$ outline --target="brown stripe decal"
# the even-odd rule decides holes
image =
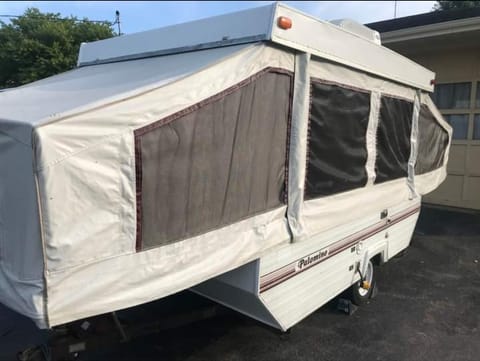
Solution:
[[[420,206],[416,205],[395,215],[390,219],[385,219],[349,236],[331,244],[313,253],[299,259],[281,268],[266,274],[260,277],[260,293],[264,292],[312,267],[317,265],[335,255],[347,249],[356,245],[360,242],[408,218],[420,210]]]

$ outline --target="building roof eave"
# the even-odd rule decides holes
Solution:
[[[382,44],[389,44],[403,41],[426,38],[471,31],[480,30],[480,17],[474,17],[472,18],[468,18],[426,25],[407,28],[381,33]]]

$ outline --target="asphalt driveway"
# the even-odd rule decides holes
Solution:
[[[463,360],[480,360],[480,214],[458,213],[432,209],[423,209],[411,247],[403,257],[393,259],[379,269],[378,279],[379,291],[378,296],[351,316],[337,312],[335,300],[326,305],[294,327],[291,333],[284,335],[232,311],[227,311],[219,316],[170,331],[156,334],[85,355],[86,360],[299,360]],[[37,330],[30,321],[0,306],[0,360],[13,360],[17,350],[45,339],[46,334]],[[159,317],[168,307],[192,308],[204,306],[208,302],[190,293],[182,293],[163,300],[129,310],[128,314],[145,318]]]

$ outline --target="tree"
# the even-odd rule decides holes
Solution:
[[[109,22],[91,22],[87,19],[79,20],[75,17],[63,18],[57,13],[41,13],[37,8],[28,8],[23,15],[13,20],[8,24],[0,20],[0,88],[17,86],[69,70],[75,67],[79,49],[81,43],[109,38],[115,35]]]
[[[472,1],[437,1],[437,2],[434,6],[434,10],[438,11],[443,10],[447,10],[465,8],[469,8],[480,7],[480,0],[476,0]]]

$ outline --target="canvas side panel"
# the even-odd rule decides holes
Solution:
[[[49,273],[49,319],[52,326],[87,317],[141,304],[161,298],[188,288],[243,265],[255,259],[275,246],[286,245],[291,241],[285,217],[286,206],[277,209],[195,237],[161,247],[157,247],[145,251],[120,255],[85,264],[72,268]]]
[[[47,254],[47,270],[54,271],[82,265],[110,257],[136,252],[136,240],[135,231],[137,227],[136,202],[135,147],[134,130],[155,122],[221,92],[268,67],[277,67],[293,71],[293,55],[289,53],[260,44],[248,48],[226,59],[219,59],[208,68],[150,92],[57,122],[37,129],[41,142],[38,151],[42,160],[37,166],[40,187],[45,190],[41,200],[44,211],[45,239]]]
[[[218,60],[211,67],[138,97],[130,98],[60,122],[41,127],[38,131],[42,141],[40,153],[45,156],[37,169],[40,185],[45,190],[41,199],[44,212],[44,229],[47,254],[48,306],[50,325],[56,325],[76,319],[148,302],[182,290],[251,261],[276,245],[288,242],[290,237],[285,216],[286,205],[198,235],[188,234],[186,239],[140,252],[136,252],[136,231],[137,227],[135,149],[134,131],[198,103],[224,90],[269,67],[277,67],[291,72],[293,68],[293,54],[259,44],[227,59]],[[269,154],[262,151],[261,158]]]
[[[133,131],[111,136],[103,142],[61,162],[52,167],[39,169],[37,173],[41,192],[40,198],[42,207],[47,266],[47,273],[61,269],[65,269],[121,254],[134,252],[136,215],[135,204],[135,172]],[[44,128],[39,130],[39,147],[43,141],[47,141]],[[70,130],[75,133],[75,127]]]
[[[392,81],[388,79],[365,73],[361,71],[357,71],[341,64],[335,63],[317,57],[313,57],[310,66],[310,73],[312,77],[348,86],[354,88],[368,90],[413,101],[416,93],[415,89],[409,87]]]
[[[43,258],[36,188],[33,172],[32,148],[0,132],[0,290],[0,302],[20,313],[32,319],[40,326],[45,326],[43,297],[44,286],[43,277]]]

